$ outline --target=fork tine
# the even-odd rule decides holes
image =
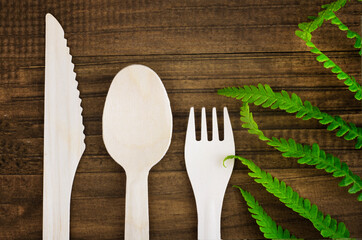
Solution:
[[[213,135],[212,140],[214,141],[219,140],[218,124],[217,119],[217,114],[216,109],[217,108],[213,107],[212,112],[212,125],[213,123],[212,132]]]
[[[206,113],[205,107],[202,108],[201,125],[201,140],[208,140],[207,131]]]
[[[227,107],[224,107],[224,140],[233,140],[233,133],[231,124],[228,112]]]
[[[186,140],[196,140],[196,136],[195,123],[194,111],[194,107],[191,107],[190,110],[188,123],[186,135]]]

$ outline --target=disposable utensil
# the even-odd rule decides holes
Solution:
[[[221,221],[221,215],[223,200],[226,188],[232,172],[234,160],[230,160],[225,163],[226,167],[223,166],[223,160],[226,156],[235,154],[235,147],[232,129],[227,109],[225,106],[224,111],[224,140],[220,142],[219,137],[216,108],[213,108],[212,112],[213,116],[212,121],[213,125],[212,130],[212,140],[208,141],[206,118],[206,110],[202,107],[201,126],[201,141],[196,141],[195,125],[194,108],[190,109],[189,119],[187,128],[185,144],[185,158],[186,168],[194,193],[196,202],[198,221],[198,240],[217,240],[221,239],[220,227]]]
[[[160,79],[156,73],[148,67],[141,65],[132,65],[123,69],[116,75],[111,84],[105,103],[103,115],[103,139],[107,150],[114,160],[124,168],[127,178],[126,189],[125,240],[135,239],[140,240],[149,238],[148,192],[148,175],[151,168],[162,159],[169,147],[172,134],[172,114],[170,104],[167,93]]]
[[[60,24],[51,14],[46,14],[46,38],[45,71],[45,95],[44,118],[44,160],[43,197],[43,239],[48,240],[64,240],[69,239],[70,201],[73,181],[78,164],[85,149],[84,136],[83,130],[81,101],[79,97],[79,92],[77,88],[76,74],[73,72],[74,66],[71,61],[72,57],[69,52],[66,39],[64,39],[64,32]]]

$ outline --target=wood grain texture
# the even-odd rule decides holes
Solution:
[[[101,120],[105,98],[112,79],[121,68],[134,63],[144,64],[155,70],[162,80],[169,95],[174,118],[174,130],[172,143],[164,159],[151,170],[149,179],[150,239],[196,239],[197,219],[195,201],[185,168],[183,150],[189,107],[195,106],[196,118],[200,122],[200,109],[204,105],[211,120],[211,107],[216,106],[220,116],[223,105],[228,107],[236,143],[236,153],[249,159],[290,185],[303,196],[319,206],[323,212],[345,223],[353,237],[362,237],[362,208],[353,195],[347,193],[347,188],[338,187],[339,180],[322,171],[309,166],[299,165],[295,159],[282,159],[281,154],[241,128],[239,118],[240,102],[216,95],[216,90],[226,86],[265,83],[277,90],[285,89],[294,92],[326,112],[362,126],[362,106],[336,77],[316,61],[302,41],[294,35],[297,25],[320,10],[319,6],[330,1],[324,0],[257,0],[233,1],[213,0],[208,1],[122,0],[67,1],[45,0],[10,1],[0,0],[0,239],[40,239],[42,231],[43,116],[44,112],[45,14],[50,11],[62,24],[72,54],[81,93],[87,148],[80,162],[74,184],[71,209],[71,239],[122,239],[124,235],[125,172],[108,155],[103,143]],[[274,219],[297,236],[307,238],[321,238],[310,223],[284,206],[250,178],[245,167],[237,162],[226,193],[222,215],[222,239],[259,239],[263,237],[240,195],[231,185],[236,184],[251,192]],[[344,160],[357,175],[362,176],[361,151],[354,149],[354,143],[335,137],[335,132],[329,132],[315,120],[303,121],[281,111],[252,107],[256,121],[268,137],[291,137],[304,144],[318,143],[322,148]],[[343,69],[361,82],[361,58],[353,47],[354,41],[349,39],[336,26],[326,23],[313,34],[313,42]],[[361,31],[362,4],[352,0],[336,14],[353,31]]]

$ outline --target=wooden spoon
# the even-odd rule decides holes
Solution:
[[[148,192],[148,175],[151,168],[162,159],[169,147],[172,135],[172,115],[169,98],[165,89],[160,79],[156,73],[148,67],[141,65],[131,65],[121,70],[115,77],[110,87],[106,100],[103,113],[103,139],[107,150],[114,160],[124,168],[127,177],[126,186],[125,236],[125,240],[135,239],[140,240],[149,238]]]

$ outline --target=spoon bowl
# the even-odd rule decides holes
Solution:
[[[172,135],[172,115],[169,98],[163,84],[158,76],[154,71],[147,67],[142,65],[130,65],[119,72],[115,77],[112,82],[106,98],[103,114],[103,138],[107,151],[115,161],[123,167],[126,173],[127,180],[126,189],[126,206],[125,239],[149,239],[148,198],[148,191],[147,184],[148,174],[151,168],[162,159],[169,147]]]

